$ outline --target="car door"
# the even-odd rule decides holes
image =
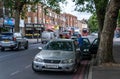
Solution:
[[[87,38],[83,38],[83,46],[82,44],[83,48],[83,52],[84,50],[89,51],[90,43],[89,39]]]
[[[80,62],[80,49],[78,45],[76,45],[75,39],[74,42],[74,49],[77,62],[78,65]]]
[[[89,50],[91,54],[96,54],[98,49],[99,43],[98,38],[96,38],[92,43]]]

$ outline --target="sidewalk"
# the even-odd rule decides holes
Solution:
[[[120,79],[120,42],[120,38],[116,38],[118,39],[114,39],[114,40],[113,55],[116,62],[119,63],[119,64],[107,64],[104,66],[95,66],[93,65],[94,61],[93,59],[91,62],[91,67],[90,67],[88,79]]]

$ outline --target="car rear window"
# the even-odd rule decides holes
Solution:
[[[12,33],[1,33],[1,35],[3,35],[10,36],[14,34]]]
[[[1,33],[0,41],[1,40],[13,40],[13,33]]]

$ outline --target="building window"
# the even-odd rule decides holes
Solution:
[[[51,11],[49,15],[52,16],[52,15]]]
[[[37,23],[37,17],[34,17],[34,22]]]
[[[31,17],[28,17],[28,23],[31,23]]]
[[[36,5],[35,8],[35,12],[39,11],[38,10],[38,5]]]
[[[28,8],[28,12],[31,12],[31,5],[29,5]]]

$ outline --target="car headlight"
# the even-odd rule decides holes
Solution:
[[[89,49],[85,49],[82,51],[86,52],[89,52]]]
[[[36,57],[35,56],[34,61],[39,62],[43,62],[43,59],[39,58],[40,57]]]
[[[75,61],[72,59],[65,59],[67,60],[63,60],[62,63],[65,64],[69,63],[73,63]]]

